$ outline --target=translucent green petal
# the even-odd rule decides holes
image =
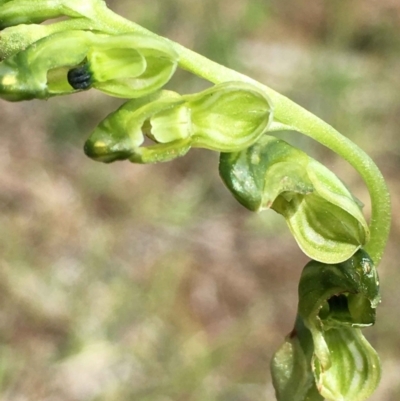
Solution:
[[[317,260],[327,263],[338,263],[349,258],[366,242],[368,232],[368,227],[363,227],[355,217],[344,209],[330,202],[315,191],[306,196],[295,194],[288,201],[282,196],[273,207],[273,208],[284,216],[289,227],[296,240],[303,252]]]
[[[331,364],[330,369],[324,370],[316,356],[314,356],[314,370],[317,387],[323,397],[330,401],[362,401],[370,397],[378,385],[381,377],[381,370],[379,358],[376,352],[362,334],[360,329],[341,328],[328,330],[324,334],[324,338],[331,357]]]
[[[213,87],[198,94],[185,97],[192,112],[193,134],[192,146],[206,148],[222,152],[233,152],[244,148],[254,143],[266,129],[272,120],[273,111],[271,103],[267,97],[252,85],[240,82],[227,82]]]
[[[89,67],[93,74],[93,87],[113,96],[128,98],[135,98],[145,96],[158,90],[168,82],[176,70],[178,57],[176,52],[163,41],[139,34],[124,34],[98,41],[93,51],[88,56]]]

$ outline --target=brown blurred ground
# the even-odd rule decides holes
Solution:
[[[296,309],[296,289],[300,272],[307,260],[291,237],[282,219],[271,211],[256,216],[238,205],[223,186],[217,174],[218,155],[205,151],[191,151],[186,157],[167,164],[140,166],[125,162],[106,166],[85,158],[81,145],[93,127],[121,102],[92,91],[66,98],[12,104],[0,101],[0,401],[39,400],[238,401],[273,400],[268,360],[292,326]],[[376,327],[364,331],[382,357],[384,372],[381,386],[371,401],[399,401],[400,393],[399,285],[400,231],[399,202],[400,145],[398,140],[400,121],[400,3],[395,0],[302,1],[177,0],[109,1],[110,7],[127,17],[231,67],[248,74],[288,96],[332,124],[366,150],[379,165],[387,179],[393,199],[393,229],[388,249],[380,268],[383,298]],[[304,149],[338,173],[369,208],[366,189],[355,172],[335,155],[293,132],[284,137]],[[181,72],[170,86],[184,93],[200,90],[205,84]]]

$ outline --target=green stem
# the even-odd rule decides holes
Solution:
[[[97,11],[99,20],[104,22],[117,33],[130,32],[137,32],[166,40],[176,50],[180,57],[179,64],[181,68],[189,71],[198,76],[216,84],[228,81],[242,81],[251,83],[263,90],[270,98],[274,106],[274,115],[276,120],[292,129],[300,132],[312,138],[338,154],[350,163],[358,172],[365,182],[370,194],[372,211],[370,223],[371,238],[365,249],[377,266],[380,261],[389,235],[391,211],[389,193],[383,177],[378,168],[369,156],[359,147],[325,122],[289,99],[268,87],[246,76],[210,60],[173,41],[161,37],[132,22],[125,19],[105,7],[100,7]]]

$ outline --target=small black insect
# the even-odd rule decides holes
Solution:
[[[90,72],[87,64],[80,66],[72,69],[68,71],[67,78],[69,83],[73,88],[79,90],[89,89],[92,83],[92,76],[91,72]]]

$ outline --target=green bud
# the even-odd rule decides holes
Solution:
[[[300,150],[277,138],[265,135],[259,141],[249,148],[237,153],[220,154],[220,176],[237,200],[250,210],[259,211],[270,208],[283,215],[291,231],[302,250],[311,258],[326,263],[339,263],[351,257],[369,238],[369,229],[358,203],[344,185],[332,172]]]
[[[168,81],[174,72],[177,64],[177,55],[164,41],[136,33],[111,36],[96,34],[90,32],[77,30],[57,33],[46,37],[30,45],[27,49],[12,56],[0,63],[0,96],[7,100],[15,101],[36,98],[42,99],[57,95],[73,93],[77,90],[87,89],[93,87],[112,95],[123,97],[138,97],[156,91]]]
[[[94,14],[95,7],[104,5],[103,0],[87,0],[83,1],[79,0],[4,0],[0,2],[0,29],[14,25],[35,23],[39,23],[49,19],[65,16],[76,18],[81,17],[91,18]]]
[[[94,132],[85,145],[86,153],[96,160],[108,162],[121,159],[121,154],[114,152],[119,141],[126,137],[142,138],[143,133],[157,144],[141,148],[131,142],[130,151],[123,154],[133,162],[144,163],[151,163],[170,160],[184,155],[192,147],[202,147],[219,151],[235,151],[248,146],[259,138],[270,122],[272,114],[271,107],[267,98],[251,85],[237,82],[227,82],[213,87],[197,94],[181,96],[175,93],[164,91],[158,95],[128,102],[118,110],[107,117]],[[97,148],[96,143],[107,144],[106,147]]]
[[[302,401],[326,399],[332,401],[362,401],[369,397],[378,385],[380,378],[380,361],[375,351],[363,336],[360,328],[372,325],[375,321],[375,309],[380,301],[378,276],[372,260],[364,251],[360,250],[353,257],[342,263],[329,265],[313,261],[305,266],[300,280],[298,316],[294,330],[287,338],[275,355],[271,366],[275,386],[279,401]],[[322,395],[319,397],[316,390]]]

